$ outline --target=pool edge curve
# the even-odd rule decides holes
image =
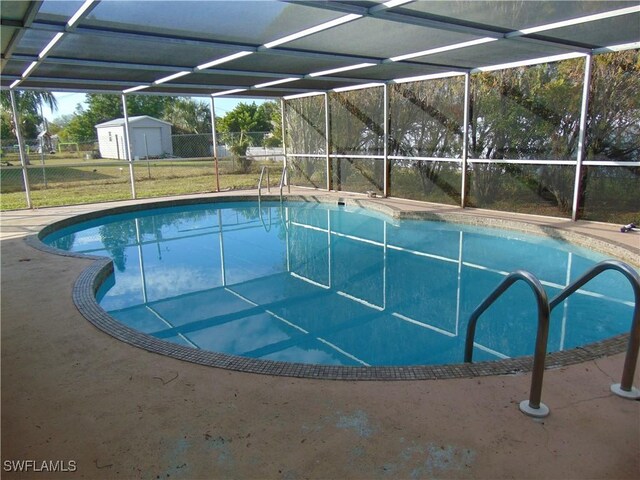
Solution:
[[[532,356],[527,356],[484,362],[435,365],[393,366],[339,366],[293,363],[258,359],[223,353],[200,350],[164,341],[130,328],[116,320],[100,307],[96,299],[96,293],[104,281],[113,271],[113,261],[106,257],[63,251],[44,244],[41,239],[57,230],[74,224],[112,214],[125,213],[153,208],[210,203],[225,203],[258,200],[256,195],[227,197],[194,197],[171,200],[161,200],[98,210],[66,218],[47,225],[36,234],[26,236],[25,241],[32,247],[51,254],[93,260],[92,264],[83,270],[76,280],[72,292],[73,301],[81,314],[98,329],[123,342],[150,352],[197,364],[241,372],[281,376],[334,380],[430,380],[525,373],[532,370]],[[397,219],[413,219],[432,220],[507,229],[556,238],[628,261],[636,255],[624,247],[585,235],[548,226],[533,225],[525,222],[478,217],[466,212],[453,214],[422,211],[405,211],[396,207],[364,199],[340,199],[348,205],[363,207]],[[607,339],[567,350],[549,353],[546,358],[545,369],[557,368],[625,352],[629,334],[622,334]],[[284,198],[288,201],[312,202],[336,204],[336,198],[325,195],[289,195]],[[264,201],[280,200],[278,196],[262,196]]]

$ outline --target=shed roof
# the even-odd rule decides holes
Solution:
[[[540,59],[553,60],[640,46],[640,4],[636,0],[576,1],[502,1],[480,0],[421,1],[402,0],[282,1],[62,1],[56,0],[26,1],[1,1],[2,87],[111,93],[132,92],[196,96],[219,95],[277,97],[348,88],[364,84],[400,82],[408,78],[480,71],[499,65],[534,62]]]
[[[150,116],[144,115],[142,116],[132,116],[128,118],[129,123],[132,124],[139,122],[142,120],[151,120],[155,122],[165,124],[171,126],[173,124]],[[95,125],[95,128],[114,127],[118,126],[122,126],[126,123],[124,118],[118,118],[112,120]]]

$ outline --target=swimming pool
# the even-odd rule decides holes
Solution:
[[[558,240],[499,229],[421,220],[400,220],[363,208],[306,202],[210,203],[145,210],[99,218],[57,230],[42,239],[50,246],[73,252],[112,257],[115,271],[102,284],[96,295],[101,307],[118,322],[162,342],[198,351],[219,352],[240,358],[326,366],[396,366],[456,364],[462,362],[466,327],[471,311],[514,269],[527,269],[540,278],[550,298],[605,256]],[[606,272],[552,313],[548,349],[552,352],[574,348],[627,332],[633,308],[631,287],[617,272]],[[533,296],[527,285],[516,285],[484,314],[476,332],[474,360],[494,360],[532,354],[536,328]]]

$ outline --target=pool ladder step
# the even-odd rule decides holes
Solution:
[[[624,363],[621,383],[612,385],[610,390],[616,395],[630,399],[640,399],[640,391],[633,386],[633,382],[640,344],[640,277],[635,269],[626,263],[616,260],[605,260],[595,265],[584,274],[566,287],[550,301],[541,283],[535,275],[523,270],[517,270],[508,275],[484,301],[475,309],[470,318],[467,330],[464,361],[469,364],[472,360],[476,325],[479,318],[493,303],[517,281],[523,281],[531,287],[537,301],[538,322],[532,372],[531,388],[529,398],[520,403],[520,411],[534,417],[546,417],[549,413],[549,409],[541,400],[541,395],[546,356],[550,314],[554,308],[587,283],[604,271],[615,270],[623,274],[631,284],[634,295],[634,309],[627,350]]]

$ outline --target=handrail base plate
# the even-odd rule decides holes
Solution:
[[[621,388],[621,384],[613,384],[610,388],[611,392],[620,397],[628,399],[635,400],[640,399],[640,390],[632,386],[630,391],[626,391]]]
[[[544,403],[540,402],[539,408],[534,408],[530,407],[529,400],[523,400],[519,405],[520,410],[525,414],[532,417],[537,418],[543,418],[549,415],[550,411],[548,407]]]

